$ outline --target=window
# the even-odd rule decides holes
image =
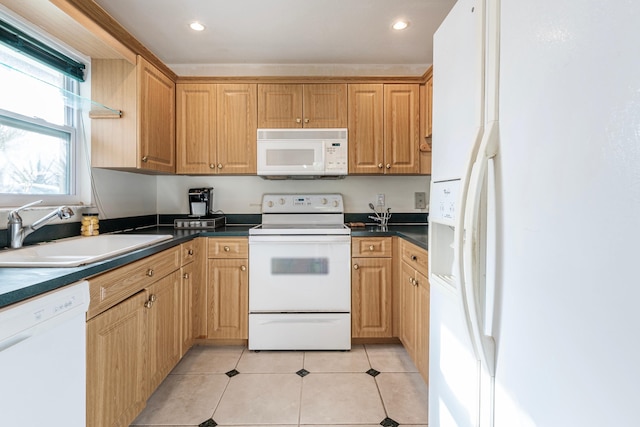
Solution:
[[[0,129],[0,203],[8,207],[40,199],[54,203],[72,203],[82,201],[77,192],[76,180],[78,174],[76,158],[79,151],[77,133],[78,111],[69,105],[67,93],[76,94],[80,91],[77,80],[58,70],[0,43]]]

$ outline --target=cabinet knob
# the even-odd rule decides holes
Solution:
[[[224,248],[223,248],[225,252],[229,252],[230,251],[230,247],[228,246],[224,246]]]
[[[141,160],[143,161],[141,162],[146,162],[144,163],[148,162],[148,156],[143,156]]]
[[[391,164],[386,164],[386,169],[390,169],[391,168]]]
[[[374,246],[372,245],[370,245],[369,248],[370,251],[373,251],[374,250]]]
[[[218,163],[217,167],[218,169],[222,169],[223,167],[224,166],[220,163]]]
[[[191,249],[189,249],[187,253],[189,254],[187,255],[191,255],[190,256],[194,254],[193,250]]]
[[[215,169],[216,167],[216,165],[212,163],[209,165],[210,169]]]
[[[148,309],[152,308],[153,304],[153,302],[149,300],[148,300],[144,303],[144,307]]]
[[[241,271],[246,271],[246,269],[247,269],[245,265],[243,265],[240,267]]]
[[[417,257],[416,255],[412,255],[411,258],[412,261],[417,261]]]
[[[414,280],[414,286],[418,286],[419,285],[419,281],[418,280]]]
[[[359,265],[358,264],[354,264],[353,268],[355,269],[353,270],[358,270],[359,269]]]
[[[155,294],[151,294],[149,298],[149,301],[154,302],[157,300],[157,295]]]
[[[381,163],[379,163],[378,166],[378,168],[382,169],[383,168],[383,164]]]
[[[308,123],[311,121],[307,118],[305,118],[304,121],[304,123]]]
[[[301,123],[302,122],[301,118],[297,118],[295,119],[296,123]]]
[[[183,279],[189,279],[189,275],[188,273],[184,273],[183,275]]]
[[[154,270],[152,269],[148,269],[146,275],[150,277],[152,277],[154,273]]]

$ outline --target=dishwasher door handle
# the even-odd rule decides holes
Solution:
[[[22,342],[32,337],[32,334],[28,334],[24,333],[26,334],[21,334],[7,339],[1,342],[0,343],[0,352],[2,352],[17,345]]]

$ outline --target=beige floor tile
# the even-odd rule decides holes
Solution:
[[[368,358],[372,368],[382,372],[418,372],[416,367],[409,355],[402,345],[398,344],[367,344],[365,347]]]
[[[364,373],[310,373],[303,380],[300,423],[321,425],[330,424],[379,424],[385,417],[385,412],[373,377]]]
[[[295,374],[259,374],[241,373],[231,379],[222,399],[212,418],[220,425],[230,424],[234,425],[247,424],[275,424],[279,425],[296,424],[298,420],[302,379]]]
[[[381,373],[376,379],[388,416],[401,424],[424,424],[428,423],[428,389],[419,373]]]
[[[211,417],[229,381],[228,376],[221,374],[197,374],[193,375],[169,375],[148,400],[146,407],[131,425],[179,425],[196,426]]]
[[[189,351],[171,373],[174,374],[214,373],[224,373],[236,368],[238,362],[245,348],[241,346],[194,346]]]
[[[340,372],[363,373],[370,369],[370,365],[362,345],[352,347],[351,351],[305,351],[304,368],[310,372],[315,373],[332,373]]]
[[[236,369],[242,373],[294,373],[303,368],[304,352],[290,351],[264,351],[256,352],[247,350],[243,354]]]

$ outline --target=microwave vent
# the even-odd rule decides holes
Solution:
[[[334,129],[258,129],[257,134],[257,139],[265,141],[272,140],[277,140],[281,141],[286,140],[347,140],[347,128],[336,128]]]

